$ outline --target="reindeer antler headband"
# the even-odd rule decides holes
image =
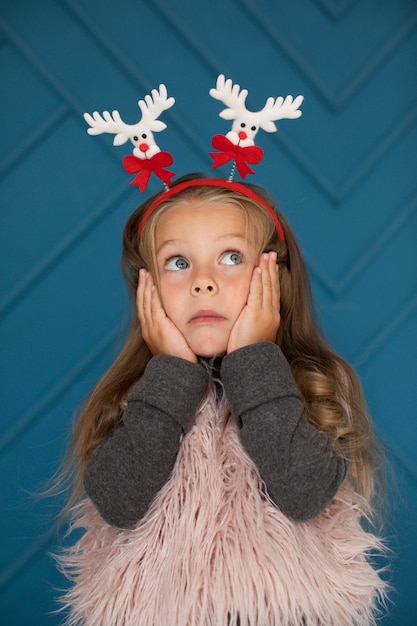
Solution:
[[[224,119],[233,120],[232,129],[225,136],[218,134],[213,137],[212,146],[219,152],[209,152],[213,159],[213,169],[230,161],[234,162],[228,181],[218,178],[196,179],[170,187],[172,178],[176,174],[165,168],[173,164],[173,157],[169,152],[161,151],[152,134],[166,129],[166,124],[158,119],[162,112],[172,107],[175,102],[174,97],[168,97],[166,87],[162,84],[138,103],[142,116],[138,124],[130,125],[123,122],[118,111],[89,114],[85,112],[84,117],[89,126],[87,132],[92,135],[107,133],[115,134],[113,145],[122,145],[130,139],[134,146],[133,155],[125,156],[122,161],[125,171],[130,174],[137,174],[130,184],[138,186],[141,192],[145,190],[152,172],[165,183],[166,189],[150,206],[143,217],[138,230],[139,237],[148,218],[162,201],[188,187],[209,185],[233,189],[246,197],[256,201],[264,207],[273,219],[279,236],[285,241],[283,229],[277,217],[272,209],[261,196],[241,183],[233,182],[234,172],[236,168],[243,179],[249,173],[255,173],[248,164],[254,165],[260,162],[264,154],[262,148],[255,146],[254,139],[259,129],[269,132],[276,132],[277,128],[274,122],[280,119],[296,119],[303,113],[299,110],[304,96],[268,98],[262,110],[255,112],[247,110],[245,104],[248,91],[233,83],[220,74],[215,87],[210,90],[210,95],[227,106],[219,115]]]

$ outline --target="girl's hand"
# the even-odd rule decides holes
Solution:
[[[188,345],[183,335],[168,317],[163,307],[157,290],[151,275],[147,270],[142,269],[139,273],[139,277],[136,302],[138,316],[141,326],[143,338],[153,355],[162,354],[167,354],[188,360],[197,364],[197,358]]]
[[[254,270],[250,286],[247,303],[242,310],[233,327],[230,335],[227,349],[228,353],[244,346],[263,341],[275,341],[280,322],[280,289],[278,267],[276,262],[277,256],[275,252],[261,254],[259,265]]]

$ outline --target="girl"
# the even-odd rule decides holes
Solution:
[[[301,626],[337,626],[373,624],[377,602],[384,597],[385,585],[366,558],[381,547],[378,539],[360,526],[361,516],[371,514],[376,464],[374,437],[357,378],[348,365],[327,346],[313,319],[307,274],[293,233],[267,193],[251,185],[189,175],[143,204],[130,218],[124,231],[123,266],[128,285],[136,298],[136,312],[125,347],[91,395],[75,429],[72,451],[79,475],[74,500],[88,494],[75,509],[74,526],[84,529],[83,537],[62,557],[62,566],[75,585],[65,595],[69,623],[90,626]]]

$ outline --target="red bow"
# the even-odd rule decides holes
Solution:
[[[213,137],[212,142],[213,147],[222,151],[220,152],[209,152],[210,156],[214,159],[212,166],[214,168],[223,165],[229,161],[234,160],[240,176],[243,178],[249,173],[256,173],[248,165],[247,163],[256,164],[260,162],[264,154],[262,148],[255,146],[242,147],[238,145],[233,144],[226,136],[218,134]]]
[[[144,192],[148,183],[151,173],[153,173],[164,182],[170,186],[171,180],[175,173],[163,168],[173,164],[173,158],[171,154],[165,151],[160,151],[149,159],[141,159],[133,155],[128,155],[124,157],[122,162],[124,168],[127,173],[132,174],[139,172],[139,174],[131,181],[130,185],[137,185],[142,193]]]

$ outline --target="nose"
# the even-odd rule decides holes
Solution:
[[[218,290],[218,286],[214,278],[210,272],[203,271],[199,271],[194,278],[191,289],[193,295],[216,294]]]
[[[244,131],[239,131],[238,134],[239,139],[241,140],[245,140],[247,137],[247,133]]]
[[[211,293],[214,291],[214,286],[209,284],[200,286],[199,285],[195,285],[193,289],[194,294],[198,294],[206,292]]]
[[[149,150],[149,145],[145,143],[141,143],[139,146],[139,149],[140,151],[145,153],[146,152]]]

